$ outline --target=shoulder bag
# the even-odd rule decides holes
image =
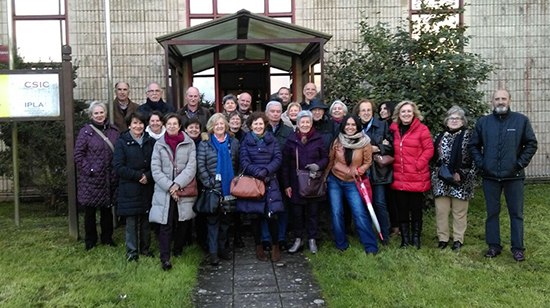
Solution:
[[[199,196],[193,207],[193,211],[196,213],[207,214],[214,214],[218,213],[219,207],[222,200],[222,193],[214,189],[208,188],[203,188]]]
[[[114,152],[114,146],[112,142],[104,135],[102,131],[95,127],[94,125],[90,124],[90,127],[104,140],[113,152]]]
[[[197,185],[196,181],[196,177],[193,177],[192,181],[186,186],[177,190],[176,195],[179,197],[194,197],[198,195]],[[174,161],[174,160],[168,151],[167,152],[168,156],[173,166],[175,174],[175,176],[177,176],[182,172],[177,167]]]
[[[296,148],[296,169],[298,184],[298,195],[303,198],[314,198],[324,196],[326,193],[326,183],[323,176],[323,171],[318,171],[314,172],[306,170],[299,170],[299,155],[298,148]]]
[[[389,155],[381,155],[380,153],[377,153],[373,154],[373,159],[376,164],[381,168],[387,167],[388,166],[393,165],[394,161],[395,160],[393,156]],[[386,130],[384,129],[384,138]]]
[[[258,199],[262,198],[265,194],[265,186],[264,182],[251,176],[245,175],[243,174],[248,166],[246,166],[240,174],[231,180],[230,191],[231,195],[238,198],[253,199]]]

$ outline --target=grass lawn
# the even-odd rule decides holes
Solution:
[[[442,251],[437,248],[435,214],[433,210],[427,210],[424,214],[424,226],[421,241],[423,247],[419,250],[414,248],[400,249],[400,238],[396,237],[391,239],[390,247],[380,249],[379,255],[367,257],[358,239],[352,239],[348,251],[338,252],[331,242],[325,242],[316,255],[310,255],[314,273],[319,281],[324,295],[330,307],[531,307],[550,307],[550,184],[535,184],[526,186],[524,218],[525,222],[525,262],[514,262],[510,249],[510,237],[509,218],[504,201],[501,216],[501,236],[504,249],[501,255],[493,259],[487,259],[482,256],[487,248],[484,234],[485,204],[482,191],[478,188],[475,198],[470,203],[468,222],[464,245],[458,254],[448,248]]]
[[[88,252],[84,251],[84,241],[75,242],[68,237],[68,222],[66,217],[53,217],[42,205],[30,204],[23,204],[21,210],[21,228],[15,228],[13,220],[13,204],[0,204],[0,307],[6,308],[11,307],[192,307],[191,292],[196,283],[196,275],[203,253],[195,246],[184,251],[184,257],[172,258],[173,270],[166,272],[161,270],[157,242],[153,240],[154,259],[141,257],[139,262],[127,262],[125,257],[124,228],[115,229],[115,242],[119,243],[117,248],[100,245]],[[84,226],[81,218],[81,231]]]

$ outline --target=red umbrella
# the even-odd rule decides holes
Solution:
[[[372,191],[370,181],[366,175],[361,176],[355,176],[355,180],[357,188],[366,205],[372,221],[375,227],[379,234],[381,240],[383,240],[383,235],[382,237],[380,225],[376,216],[371,200]],[[360,172],[358,167],[357,171]]]

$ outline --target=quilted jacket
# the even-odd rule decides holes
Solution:
[[[116,142],[113,163],[113,167],[119,178],[117,215],[124,216],[136,215],[148,213],[151,207],[153,192],[154,182],[151,171],[151,160],[155,139],[144,133],[142,147],[132,137],[130,131],[125,131]],[[147,184],[138,183],[143,175],[147,176]]]
[[[398,123],[394,123],[390,126],[390,130],[394,135],[394,149],[395,153],[394,172],[394,181],[390,187],[395,190],[415,192],[424,192],[430,189],[431,185],[430,181],[429,162],[433,155],[434,149],[432,139],[428,127],[415,118],[412,123],[408,131],[404,135],[400,135]]]
[[[167,224],[171,197],[169,193],[169,189],[173,183],[177,183],[180,187],[184,187],[188,185],[196,175],[196,155],[195,142],[184,132],[184,140],[177,145],[175,156],[169,145],[166,143],[164,138],[160,138],[155,144],[152,156],[151,169],[153,178],[155,182],[152,204],[149,216],[150,222],[162,224]],[[181,197],[177,203],[178,209],[178,221],[184,221],[189,220],[195,217],[192,207],[197,197]],[[174,161],[180,173],[176,176],[170,157],[174,157]]]
[[[80,131],[75,144],[74,155],[75,162],[78,172],[78,201],[82,206],[101,207],[109,207],[116,203],[116,188],[118,179],[112,167],[113,151],[105,141],[92,129],[91,124],[85,124]],[[103,133],[111,142],[114,146],[118,138],[119,132],[115,125],[107,124],[102,129]]]
[[[221,191],[221,182],[215,180],[217,165],[218,153],[211,142],[212,135],[207,135],[207,139],[200,142],[197,151],[197,162],[198,174],[197,172],[198,179],[204,186]],[[239,171],[239,141],[235,138],[230,138],[231,147],[230,151],[234,173],[236,176]]]

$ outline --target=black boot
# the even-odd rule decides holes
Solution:
[[[402,248],[406,247],[410,245],[409,234],[409,222],[405,222],[407,223],[401,223],[400,226],[400,231],[402,240],[401,245]]]
[[[419,223],[418,221],[412,223],[412,230],[413,228],[412,235],[412,242],[414,246],[418,249],[422,248],[421,247],[420,242],[421,233],[422,229],[422,224],[421,220]]]

